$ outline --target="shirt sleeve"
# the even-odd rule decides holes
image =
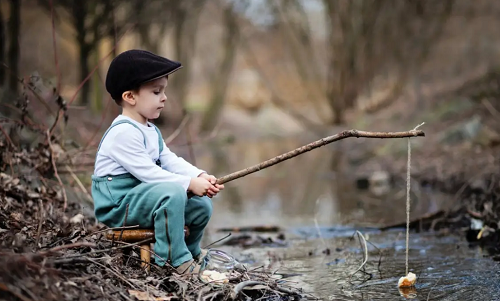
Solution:
[[[177,174],[188,176],[191,178],[197,177],[206,171],[199,169],[183,159],[183,158],[179,157],[169,149],[163,140],[163,150],[161,154],[160,153],[161,167],[164,169]]]
[[[110,152],[109,156],[139,180],[146,183],[173,182],[180,184],[183,188],[187,190],[190,183],[191,177],[187,175],[177,174],[163,169],[154,163],[152,159],[148,155],[144,143],[143,137],[140,132],[135,130],[121,132],[116,135],[113,148]]]

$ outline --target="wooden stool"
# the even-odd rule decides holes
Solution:
[[[155,242],[155,238],[154,229],[129,229],[127,230],[114,230],[108,231],[106,235],[107,239],[124,242],[131,243],[135,243],[145,241],[139,245],[140,249],[141,268],[145,269],[148,273],[150,270],[150,266],[151,252],[150,243]],[[186,238],[190,235],[189,229],[187,226],[184,227],[185,237]]]

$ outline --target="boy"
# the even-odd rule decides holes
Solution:
[[[117,117],[102,138],[97,151],[94,173],[92,177],[92,195],[94,200],[96,219],[110,227],[121,227],[125,220],[127,225],[138,225],[144,228],[154,228],[156,242],[153,250],[162,259],[155,258],[158,265],[164,266],[167,261],[181,273],[196,273],[199,269],[199,262],[203,255],[199,245],[205,228],[211,216],[212,210],[211,198],[225,187],[216,183],[216,178],[190,164],[170,151],[163,141],[160,131],[149,120],[158,118],[167,98],[164,92],[168,81],[168,75],[182,68],[181,64],[142,50],[130,50],[120,54],[111,62],[106,78],[106,88],[116,103],[122,107],[122,114]],[[189,227],[190,236],[184,238],[184,225]],[[188,199],[188,191],[195,195]]]

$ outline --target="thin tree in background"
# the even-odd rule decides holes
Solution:
[[[6,37],[5,35],[4,22],[3,18],[2,5],[0,5],[0,61],[4,63],[5,57]],[[5,77],[6,71],[4,67],[0,67],[0,87],[4,85],[5,81]]]
[[[54,7],[56,14],[56,18],[60,21],[65,18],[69,19],[74,31],[75,40],[78,48],[79,82],[84,82],[91,70],[90,65],[91,56],[102,40],[114,32],[111,28],[116,27],[116,20],[114,17],[114,9],[119,2],[115,0],[103,0],[99,1],[95,0],[59,0],[53,2]],[[89,103],[91,90],[91,84],[87,81],[82,87],[80,93],[81,103],[85,105]],[[38,0],[39,4],[49,12],[52,10],[51,3],[47,0]]]
[[[10,17],[8,22],[9,44],[8,54],[9,78],[9,84],[8,86],[10,91],[17,94],[18,90],[19,82],[18,80],[19,76],[19,70],[20,48],[19,41],[21,21],[21,1],[15,0],[10,0]]]
[[[196,37],[198,30],[199,18],[206,1],[207,0],[183,0],[181,1],[176,1],[176,4],[171,7],[173,13],[175,26],[173,34],[175,53],[175,58],[181,62],[189,62],[194,56]],[[187,95],[187,90],[190,80],[190,65],[185,63],[184,70],[172,78],[172,85],[176,87],[176,99],[184,106],[185,99]]]
[[[366,1],[358,0],[349,1],[339,0],[324,0],[327,22],[328,39],[329,67],[327,79],[327,101],[333,113],[332,124],[341,124],[345,122],[345,111],[354,107],[359,94],[378,76],[386,72],[396,73],[398,80],[394,83],[391,98],[395,99],[405,85],[409,75],[417,70],[432,48],[440,34],[451,12],[454,0],[436,1],[429,0],[415,1],[382,1],[370,0]]]
[[[210,102],[202,120],[200,131],[206,133],[212,131],[215,127],[221,114],[224,104],[229,81],[237,52],[237,48],[240,37],[238,19],[235,11],[233,5],[228,5],[224,10],[224,21],[223,28],[226,30],[223,38],[223,56],[218,69],[211,84],[212,92]]]
[[[267,31],[255,32],[255,36],[269,39],[270,43],[277,43],[276,47],[281,48],[283,52],[273,52],[267,44],[261,45],[257,51],[267,51],[274,61],[279,61],[284,68],[274,68],[263,63],[255,64],[261,74],[268,73],[265,77],[272,82],[267,84],[272,88],[276,105],[289,113],[300,122],[315,120],[312,125],[339,124],[345,123],[345,111],[356,108],[359,96],[370,90],[376,81],[389,82],[391,87],[387,97],[380,102],[387,106],[401,94],[409,79],[417,72],[437,43],[453,7],[454,0],[433,1],[429,0],[413,1],[409,0],[393,1],[361,0],[323,0],[321,11],[315,13],[323,13],[324,22],[312,17],[306,0],[277,0],[266,2],[274,17],[273,25]],[[279,78],[287,78],[287,83],[294,82],[293,91],[285,83],[279,89]],[[324,34],[318,34],[311,29],[312,23],[324,30]]]
[[[147,2],[135,0],[132,2],[131,9],[131,16],[137,25],[136,28],[137,35],[140,43],[144,48],[154,53],[159,53],[161,45],[168,31],[174,24],[175,15],[171,7],[179,5],[177,0],[151,0]]]

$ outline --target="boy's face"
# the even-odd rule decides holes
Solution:
[[[135,100],[135,106],[133,106],[133,110],[147,120],[159,118],[160,114],[164,107],[167,98],[165,94],[165,90],[167,86],[168,82],[167,77],[163,77],[146,83],[142,85],[137,93],[134,93]]]

